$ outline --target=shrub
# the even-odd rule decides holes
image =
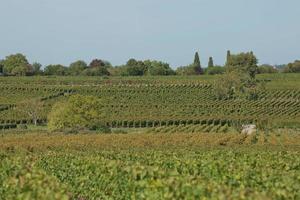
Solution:
[[[206,74],[211,75],[224,74],[225,70],[225,68],[221,66],[214,66],[212,67],[208,67],[206,70]]]
[[[107,126],[101,121],[104,115],[101,111],[101,107],[100,100],[95,97],[89,96],[75,95],[70,97],[67,101],[63,103],[61,102],[54,105],[48,117],[49,122],[48,125],[50,130],[54,130],[75,129],[73,130],[85,128],[91,130],[100,130]]]

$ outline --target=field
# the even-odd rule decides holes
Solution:
[[[259,75],[258,79],[266,83],[266,89],[260,92],[258,99],[252,100],[237,98],[226,100],[216,100],[213,89],[217,76],[185,77],[101,77],[0,77],[0,199],[76,199],[80,200],[97,199],[300,199],[300,76],[296,74],[275,74],[273,75]],[[106,125],[111,128],[112,133],[108,134],[85,130],[74,133],[51,132],[47,130],[48,114],[56,102],[65,101],[73,94],[95,96],[102,100],[105,115],[103,119]],[[37,98],[43,102],[43,109],[39,112],[38,126],[34,126],[34,119],[20,111],[24,101],[29,101]],[[250,135],[240,134],[237,126],[254,122],[258,127],[257,133]]]
[[[299,199],[300,179],[300,137],[298,132],[261,134],[248,136],[227,133],[207,134],[142,134],[138,133],[117,135],[117,134],[102,135],[92,134],[69,135],[40,133],[28,133],[24,132],[19,134],[11,133],[2,136],[0,140],[0,170],[0,199],[200,199]]]
[[[109,127],[116,128],[137,128],[179,125],[199,125],[234,126],[235,124],[250,123],[264,124],[273,127],[299,127],[300,121],[300,76],[296,74],[276,74],[274,75],[260,75],[259,79],[266,82],[266,89],[261,91],[257,100],[249,100],[242,98],[238,98],[227,100],[217,100],[213,91],[213,86],[216,79],[215,76],[187,77],[171,77],[113,78],[62,77],[24,77],[20,78],[10,77],[4,77],[0,78],[0,88],[1,92],[0,103],[0,129],[14,127],[18,124],[33,124],[33,119],[22,113],[17,109],[20,102],[38,98],[44,102],[44,107],[40,114],[39,122],[42,124],[47,122],[47,116],[53,104],[59,101],[63,101],[73,94],[78,94],[95,96],[101,99],[105,115],[103,120]]]

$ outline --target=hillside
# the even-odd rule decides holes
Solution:
[[[104,122],[111,127],[152,127],[176,125],[188,125],[219,126],[218,130],[225,126],[233,126],[237,124],[248,123],[255,123],[270,127],[300,127],[300,74],[275,74],[271,75],[259,75],[258,79],[266,81],[266,89],[260,93],[257,100],[249,100],[242,98],[238,98],[227,100],[217,100],[214,94],[214,83],[217,76],[201,76],[181,77],[177,76],[163,77],[113,77],[109,78],[89,77],[0,77],[0,128],[15,127],[16,124],[31,124],[33,119],[20,111],[20,102],[29,101],[37,98],[42,100],[44,104],[42,109],[39,121],[40,124],[47,123],[47,116],[53,104],[59,101],[63,101],[71,95],[76,94],[89,95],[96,96],[101,99],[105,113]]]

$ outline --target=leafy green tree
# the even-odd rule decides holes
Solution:
[[[61,102],[54,105],[48,117],[48,122],[49,120],[48,126],[50,130],[61,130],[70,128],[72,129],[81,128],[85,128],[93,130],[106,126],[102,120],[105,114],[106,113],[102,113],[102,107],[100,99],[93,96],[74,95],[69,97],[69,99],[65,102]]]
[[[247,73],[250,77],[254,79],[258,71],[258,67],[257,65],[258,61],[256,57],[253,53],[254,52],[250,52],[246,53],[242,53],[234,55],[230,55],[230,59],[227,62],[227,63],[226,67],[229,72],[234,71],[238,71],[243,73]]]
[[[3,65],[3,71],[5,74],[12,75],[26,75],[31,73],[32,71],[31,65],[29,63],[26,57],[26,56],[23,55],[19,53],[17,54],[11,55],[6,57],[3,61],[2,63]]]
[[[121,75],[124,76],[141,76],[145,75],[147,71],[147,67],[143,61],[138,61],[134,59],[130,59],[122,69]]]
[[[65,66],[58,64],[56,65],[49,65],[45,67],[44,74],[47,75],[54,75],[63,76],[67,74],[67,68]]]
[[[32,99],[30,100],[23,101],[17,104],[16,108],[18,112],[18,113],[22,113],[26,116],[33,121],[34,125],[38,126],[38,120],[42,118],[45,107],[44,109],[44,103],[39,99]]]
[[[71,75],[76,76],[82,74],[83,71],[87,68],[87,64],[83,61],[82,60],[78,60],[78,61],[71,63],[68,69],[68,74]]]
[[[41,75],[42,73],[42,69],[41,71],[42,65],[40,63],[34,62],[32,65],[33,75]]]
[[[89,65],[89,68],[85,69],[82,73],[83,75],[94,76],[109,76],[110,74],[108,70],[109,66],[110,67],[112,66],[107,62],[104,61],[100,59],[93,59]]]
[[[168,63],[166,63],[159,61],[154,61],[147,60],[143,62],[146,66],[147,70],[147,75],[155,76],[158,75],[162,76],[169,75],[174,75],[175,73],[170,67]]]
[[[235,97],[240,94],[243,90],[243,86],[240,73],[236,71],[232,71],[234,72],[228,72],[221,76],[215,81],[214,86],[214,91],[217,98],[218,99],[231,99]]]
[[[278,73],[278,71],[274,66],[266,64],[259,66],[258,67],[258,74],[273,73]]]
[[[260,92],[264,90],[265,88],[265,83],[252,78],[245,73],[244,73],[240,71],[232,71],[230,72],[226,71],[223,75],[219,76],[214,85],[214,90],[215,94],[218,99],[245,98],[251,100],[257,100],[259,97]]]
[[[213,67],[214,67],[214,65],[213,58],[211,57],[209,57],[208,68]]]
[[[300,60],[296,60],[294,63],[290,63],[286,66],[283,68],[283,72],[286,73],[300,73]]]

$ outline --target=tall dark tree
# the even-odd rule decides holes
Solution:
[[[213,58],[211,57],[209,57],[208,67],[214,67],[214,65]]]
[[[0,60],[0,74],[4,73],[3,72],[3,66],[2,62],[4,61]]]
[[[202,74],[203,74],[203,70],[202,70],[199,56],[198,52],[196,52],[194,58],[194,62],[193,64],[194,70],[197,75]]]
[[[231,54],[230,50],[227,51],[226,64],[225,65],[227,66],[229,62],[231,55]]]

